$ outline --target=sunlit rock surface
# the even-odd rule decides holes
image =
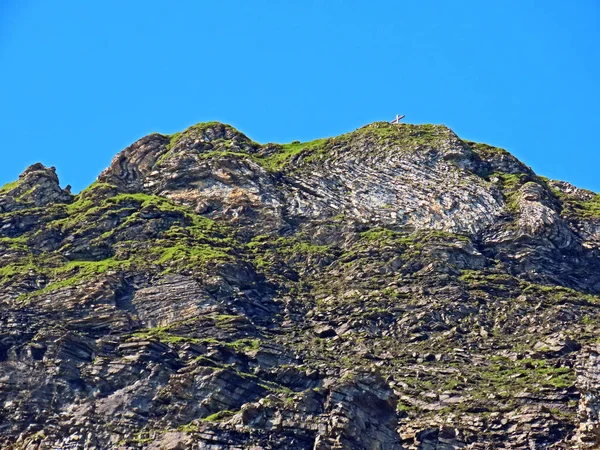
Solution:
[[[118,154],[94,184],[76,196],[60,186],[54,169],[35,164],[0,192],[0,448],[13,450],[72,449],[371,449],[591,449],[600,446],[599,406],[600,390],[598,339],[600,328],[600,198],[594,193],[539,176],[503,149],[462,140],[445,126],[374,123],[344,135],[306,143],[258,144],[228,125],[207,122],[170,136],[151,133]]]

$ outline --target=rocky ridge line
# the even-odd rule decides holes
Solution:
[[[600,201],[596,194],[538,176],[503,149],[461,140],[445,126],[373,123],[346,135],[304,143],[259,145],[228,125],[207,122],[171,136],[151,134],[124,150],[88,189],[75,196],[60,188],[55,172],[37,163],[0,191],[0,444],[10,450],[59,448],[87,449],[311,449],[594,448],[599,445],[597,349],[600,280],[599,259]]]

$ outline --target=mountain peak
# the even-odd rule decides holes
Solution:
[[[213,448],[331,449],[480,448],[598,448],[600,335],[600,195],[540,177],[505,150],[461,139],[446,126],[375,123],[339,136],[302,143],[259,145],[228,125],[204,122],[175,135],[149,134],[122,151],[94,184],[74,198],[59,186],[55,170],[38,164],[28,167],[18,180],[0,189],[0,399],[3,408],[0,447],[13,450],[74,447],[102,449]]]
[[[230,140],[240,142],[252,142],[249,138],[229,124],[225,124],[220,122],[213,121],[211,122],[201,122],[191,126],[182,132],[170,136],[178,141],[184,138],[188,138],[194,140],[200,140],[204,142],[212,142],[220,140]]]
[[[262,219],[277,227],[303,220],[331,217],[342,213],[361,222],[398,228],[437,229],[454,232],[477,232],[495,221],[505,207],[500,191],[487,180],[487,174],[503,169],[511,173],[526,173],[527,169],[507,152],[464,142],[448,127],[441,125],[375,122],[340,136],[303,143],[259,145],[231,126],[215,122],[196,124],[182,132],[167,136],[154,133],[141,139],[115,157],[111,166],[100,175],[99,181],[115,185],[123,192],[141,192],[160,195],[181,202],[213,217],[235,217],[238,222],[248,224]]]
[[[233,151],[253,153],[258,145],[231,126],[217,122],[206,122],[194,125],[181,132],[170,135],[165,135],[158,133],[153,133],[140,139],[115,156],[111,164],[99,177],[99,181],[115,185],[127,192],[142,192],[144,179],[158,167],[173,159],[178,159],[213,151]]]

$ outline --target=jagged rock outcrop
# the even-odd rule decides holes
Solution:
[[[397,423],[396,410],[397,400],[391,388],[381,379],[371,376],[365,376],[355,379],[343,379],[329,388],[328,397],[325,404],[326,420],[320,421],[319,430],[314,446],[314,450],[328,450],[338,448],[362,448],[370,450],[387,449],[385,450],[402,449],[400,438],[395,430]]]
[[[290,169],[274,175],[268,170],[275,163],[259,155],[270,154],[270,159],[277,163],[279,154],[268,148],[262,151],[245,136],[221,124],[193,127],[174,139],[172,145],[164,136],[154,135],[144,138],[118,155],[109,168],[99,178],[101,182],[114,183],[126,191],[140,191],[161,195],[193,207],[199,214],[239,221],[246,226],[257,220],[281,227],[301,221],[326,218],[342,214],[367,223],[418,229],[439,229],[455,232],[475,232],[492,223],[503,207],[501,195],[480,177],[471,172],[476,163],[472,150],[450,130],[443,126],[428,128],[425,132],[418,129],[398,130],[385,123],[370,125],[354,133],[320,142],[318,151],[327,155],[325,159],[311,154],[291,156]]]
[[[18,181],[4,186],[0,192],[0,212],[9,212],[30,207],[41,207],[55,203],[69,203],[73,198],[69,188],[61,189],[59,185],[59,181],[54,167],[50,168],[46,168],[41,163],[37,163],[27,168],[19,177]]]
[[[556,248],[567,248],[571,246],[576,239],[574,234],[560,217],[559,213],[551,206],[544,204],[546,194],[543,187],[539,184],[534,182],[528,182],[520,188],[519,209],[520,207],[519,222],[519,229],[524,235],[537,236],[542,236],[550,241]]]
[[[374,123],[342,136],[305,143],[259,145],[229,125],[207,122],[170,136],[153,133],[120,152],[95,183],[75,197],[60,186],[55,171],[37,163],[0,190],[0,447],[11,450],[74,449],[310,449],[563,449],[600,447],[598,356],[597,340],[600,322],[600,196],[565,183],[542,178],[503,149],[462,140],[445,126]]]
[[[579,426],[575,438],[578,444],[579,448],[597,448],[600,438],[600,391],[597,389],[600,384],[600,354],[598,346],[593,346],[584,350],[578,358],[577,375],[577,386],[580,393],[579,408],[578,412],[579,416]]]

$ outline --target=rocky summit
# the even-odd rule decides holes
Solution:
[[[385,450],[408,449],[600,449],[600,195],[539,176],[505,150],[461,139],[445,126],[374,123],[342,136],[302,143],[260,145],[229,125],[203,122],[175,135],[150,134],[119,153],[93,184],[76,196],[60,186],[55,170],[36,163],[0,190],[0,448],[8,450],[76,449]]]

